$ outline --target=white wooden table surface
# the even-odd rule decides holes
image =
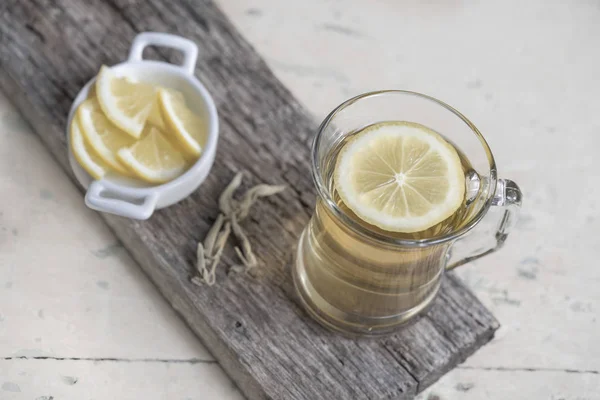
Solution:
[[[501,175],[518,181],[526,196],[521,220],[502,252],[461,268],[459,274],[503,323],[495,339],[419,397],[429,400],[495,400],[514,399],[583,400],[600,399],[600,175],[597,158],[600,152],[600,4],[597,0],[560,2],[542,0],[490,2],[436,0],[420,6],[420,0],[338,1],[219,0],[221,6],[288,87],[319,119],[344,99],[371,89],[406,88],[431,94],[450,103],[470,117],[486,136],[495,154]],[[243,398],[200,343],[185,327],[95,213],[85,208],[80,194],[4,96],[0,94],[0,399],[209,399],[230,400]]]

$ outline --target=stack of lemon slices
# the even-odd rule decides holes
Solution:
[[[162,183],[167,182],[181,175],[189,165],[199,158],[207,138],[206,125],[202,119],[187,108],[183,95],[177,91],[116,76],[110,68],[102,66],[90,96],[79,106],[70,126],[70,145],[73,154],[81,166],[95,179],[100,179],[110,172],[143,180],[152,183]]]

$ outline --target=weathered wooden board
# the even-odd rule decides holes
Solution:
[[[411,398],[492,338],[499,324],[459,280],[450,273],[431,312],[415,324],[388,338],[375,340],[351,340],[329,333],[311,321],[294,301],[288,268],[297,238],[312,212],[314,193],[309,171],[309,143],[317,125],[210,0],[2,0],[0,7],[0,88],[6,91],[69,175],[64,127],[71,102],[84,83],[93,76],[102,63],[113,64],[123,60],[135,33],[152,30],[174,33],[193,39],[201,49],[196,73],[215,97],[221,120],[221,134],[216,163],[209,178],[195,194],[179,204],[159,212],[145,223],[103,214],[106,221],[162,293],[214,355],[249,399],[401,399]],[[236,262],[232,249],[228,247],[218,276],[219,286],[199,288],[189,282],[195,260],[195,243],[205,235],[217,214],[217,196],[237,170],[248,170],[246,183],[285,183],[292,189],[258,204],[246,225],[262,265],[258,277],[227,272],[227,266]],[[172,60],[172,54],[159,49],[147,53],[152,58]]]

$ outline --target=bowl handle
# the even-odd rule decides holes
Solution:
[[[144,220],[149,218],[155,210],[158,198],[158,193],[153,193],[143,196],[135,196],[130,193],[125,192],[116,187],[107,188],[102,181],[93,181],[88,189],[85,198],[86,205],[90,208],[99,211],[139,220]]]
[[[196,44],[190,40],[176,35],[156,32],[144,32],[139,34],[134,38],[127,61],[141,61],[144,48],[148,46],[159,46],[177,49],[183,53],[184,58],[181,67],[188,74],[193,75],[198,55],[198,48]]]

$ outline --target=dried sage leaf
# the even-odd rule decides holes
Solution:
[[[206,270],[206,260],[205,256],[204,247],[203,245],[200,241],[197,246],[197,270],[200,275],[203,275],[205,270]]]
[[[232,202],[233,194],[242,183],[243,173],[239,171],[222,193],[219,198],[219,207],[222,213],[226,216],[230,216],[232,212]]]
[[[216,251],[214,256],[211,261],[210,272],[213,279],[213,284],[214,282],[216,269],[220,261],[220,259],[226,243],[231,231],[229,222],[226,222],[223,230],[220,234],[216,242]]]
[[[240,260],[245,268],[248,268],[248,262],[242,252],[239,247],[236,246],[234,249]]]
[[[218,235],[223,225],[224,219],[223,214],[219,214],[215,222],[207,234],[204,241],[204,246],[207,256],[212,258],[214,245]]]
[[[273,195],[282,192],[287,187],[283,185],[275,185],[259,184],[250,189],[245,193],[240,202],[238,208],[237,212],[237,216],[240,221],[247,217],[252,206],[260,197],[265,197]]]
[[[231,223],[233,232],[241,246],[241,251],[236,246],[236,252],[245,266],[248,268],[251,268],[257,265],[257,260],[254,254],[249,240],[247,236],[238,223],[235,214],[231,218]]]
[[[203,282],[211,286],[216,282],[216,269],[220,261],[223,250],[231,231],[229,222],[226,222],[223,229],[219,234],[214,244],[216,250],[214,256],[207,258],[204,251],[203,245],[199,242],[197,253],[197,268]]]

